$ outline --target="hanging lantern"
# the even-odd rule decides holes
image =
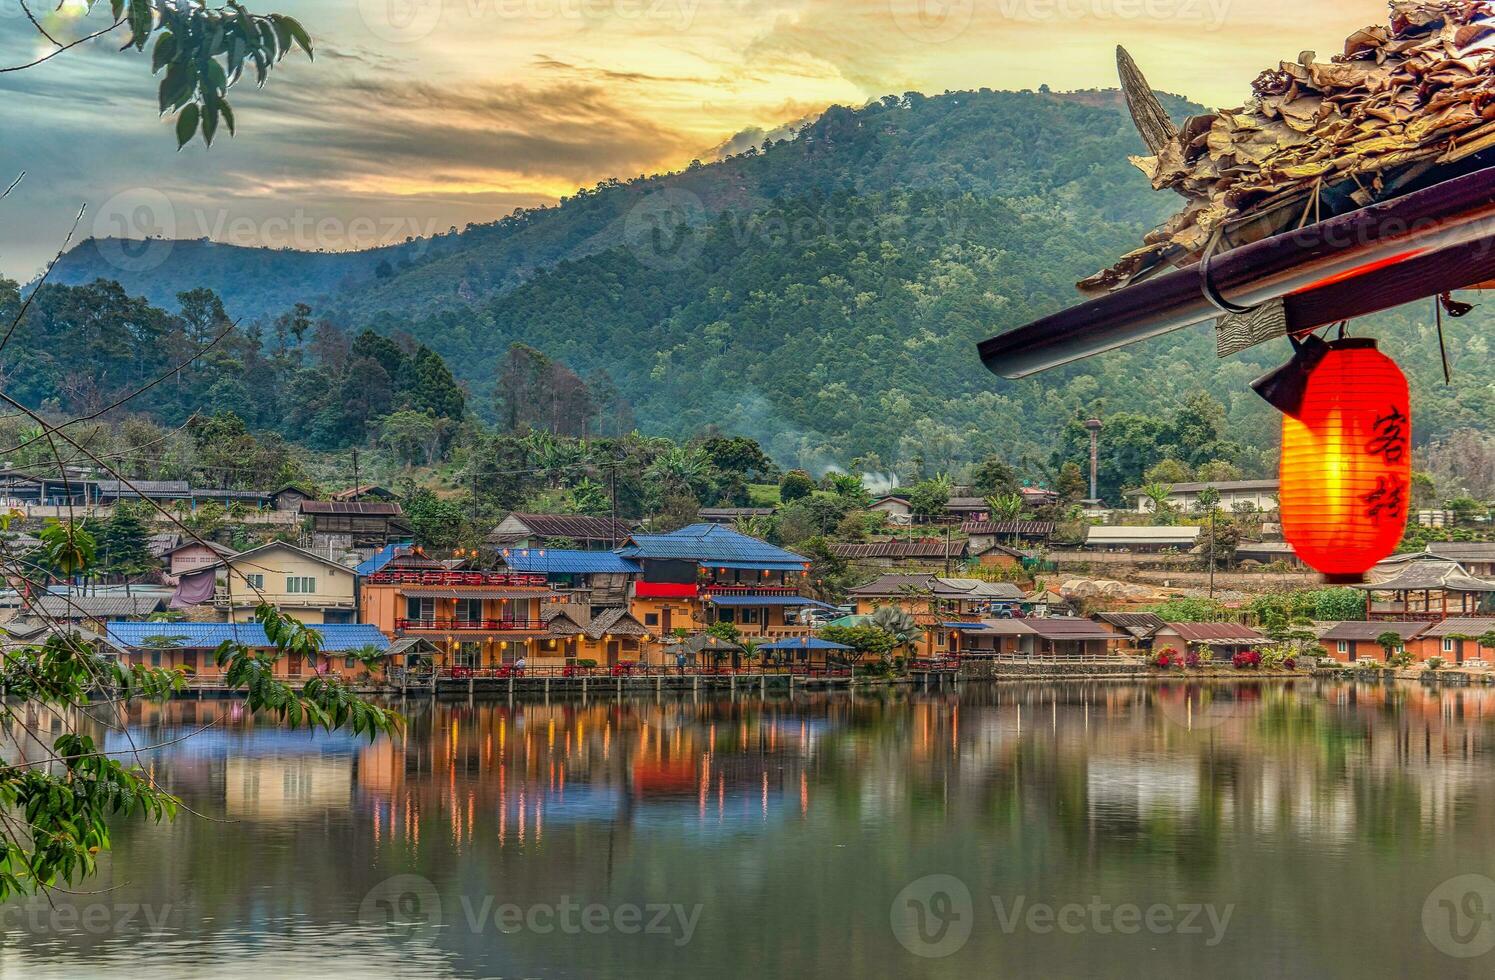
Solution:
[[[1367,570],[1393,553],[1404,535],[1408,514],[1411,479],[1411,428],[1408,384],[1401,370],[1368,339],[1339,339],[1316,353],[1300,392],[1284,410],[1281,468],[1280,514],[1284,536],[1306,563],[1326,576],[1331,583],[1361,583]]]

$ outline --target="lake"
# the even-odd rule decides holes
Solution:
[[[145,764],[191,808],[169,824],[123,823],[90,891],[0,907],[0,975],[30,977],[620,977],[1351,976],[1490,976],[1495,963],[1495,691],[1306,680],[1255,685],[1064,683],[769,699],[717,697],[498,703],[406,701],[407,736],[396,741],[284,732],[220,700],[134,707],[128,731],[95,730],[111,749],[142,747]]]

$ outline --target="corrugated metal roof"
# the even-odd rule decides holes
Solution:
[[[721,525],[709,524],[695,524],[668,534],[648,535],[633,535],[618,553],[629,558],[693,560],[705,565],[727,562],[747,563],[754,567],[765,567],[763,563],[802,566],[809,561],[801,556]]]
[[[804,597],[794,596],[775,596],[733,595],[731,596],[711,596],[709,601],[718,606],[727,607],[788,606],[802,607],[811,606],[835,611],[838,607]]]
[[[528,573],[583,574],[611,573],[620,574],[638,574],[642,571],[638,564],[613,552],[554,549],[507,549],[503,555],[505,564],[514,571]]]
[[[1137,527],[1115,526],[1097,526],[1088,529],[1087,544],[1120,544],[1139,543],[1152,544],[1165,543],[1192,544],[1196,542],[1201,531],[1201,527],[1187,526],[1149,526]]]
[[[758,646],[759,650],[789,651],[810,650],[837,651],[845,651],[853,649],[852,647],[817,638],[804,637],[800,638],[787,638]]]
[[[1053,533],[1055,526],[1054,522],[1030,521],[968,521],[961,528],[967,535],[999,536],[1047,537]]]
[[[1086,640],[1115,640],[1115,635],[1089,619],[1043,618],[1036,618],[1023,621],[1035,634],[1045,639],[1063,641]]]
[[[154,647],[169,647],[193,649],[214,649],[225,642],[238,642],[253,648],[264,648],[270,645],[262,627],[257,623],[240,624],[214,623],[111,622],[105,625],[109,639],[118,645],[131,648]],[[388,640],[377,628],[369,624],[329,624],[311,627],[323,635],[323,650],[332,653],[372,646],[382,650],[388,648]]]
[[[1229,623],[1169,623],[1165,628],[1178,634],[1181,640],[1191,643],[1209,643],[1214,642],[1244,644],[1255,643],[1265,639],[1263,635],[1255,630],[1239,624]]]
[[[958,558],[964,549],[964,543],[947,543],[941,540],[906,540],[898,541],[863,543],[836,543],[831,545],[831,552],[838,557],[852,560],[863,559],[923,559],[942,560],[947,557]]]
[[[49,594],[36,597],[31,606],[39,614],[51,619],[97,619],[101,620],[145,616],[160,610],[164,605],[164,601],[160,596],[86,595],[64,595]]]
[[[322,501],[304,500],[300,506],[300,512],[304,514],[373,516],[400,517],[404,513],[402,507],[396,503],[361,501],[354,502],[340,501]]]
[[[1383,634],[1389,632],[1394,633],[1404,642],[1423,634],[1431,624],[1414,622],[1381,622],[1350,621],[1337,623],[1319,637],[1322,641],[1375,641]]]
[[[514,521],[524,526],[531,534],[544,538],[568,538],[578,541],[622,542],[627,540],[633,529],[622,521],[584,515],[556,515],[521,513],[512,513],[505,522]],[[496,528],[492,537],[510,537],[506,534],[500,536]],[[523,535],[512,535],[516,540]]]
[[[1495,618],[1482,617],[1480,618],[1450,618],[1431,625],[1421,634],[1425,637],[1436,638],[1455,636],[1467,636],[1477,638],[1495,629]]]
[[[1453,561],[1430,558],[1425,558],[1405,563],[1404,570],[1392,578],[1378,583],[1364,583],[1353,587],[1368,591],[1399,591],[1440,590],[1466,592],[1495,592],[1495,582],[1472,577],[1461,565]]]

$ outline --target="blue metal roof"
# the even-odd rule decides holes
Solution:
[[[956,622],[943,622],[939,624],[942,628],[952,630],[980,632],[986,629],[984,623]]]
[[[109,639],[121,647],[139,648],[152,638],[158,642],[148,645],[193,649],[214,649],[225,642],[238,642],[254,648],[262,648],[270,645],[262,627],[257,623],[205,623],[135,622],[109,622],[106,627]],[[329,653],[340,652],[372,646],[382,650],[388,648],[388,639],[371,624],[328,624],[312,626],[324,637],[323,650]]]
[[[739,570],[800,572],[804,571],[804,562],[768,562],[764,561],[750,562],[718,561],[703,561],[699,563],[703,568],[721,568]]]
[[[775,565],[793,565],[797,571],[808,563],[808,559],[721,525],[709,524],[695,524],[667,534],[635,534],[627,545],[617,552],[629,558],[689,560],[708,566],[724,567],[728,562],[747,569],[771,569]]]
[[[838,608],[809,598],[795,596],[730,595],[710,596],[710,601],[717,606],[732,607],[777,606],[812,606],[834,611]]]
[[[168,646],[197,649],[213,649],[225,642],[240,642],[252,647],[266,647],[269,643],[262,627],[257,623],[238,623],[146,622],[107,622],[106,627],[108,638],[120,646],[136,648],[146,645],[147,640],[154,639],[150,646]]]
[[[639,574],[642,568],[636,563],[613,552],[530,548],[526,549],[509,549],[504,556],[505,565],[516,572],[529,573],[581,574],[606,573]]]
[[[373,556],[355,568],[356,574],[360,576],[366,576],[374,574],[379,571],[395,557],[399,549],[407,549],[411,546],[411,542],[402,542],[385,546]]]
[[[852,647],[817,638],[787,638],[759,646],[758,650],[835,650],[844,651],[853,649]]]

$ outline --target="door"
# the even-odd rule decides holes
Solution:
[[[288,676],[293,677],[300,677],[302,672],[302,659],[300,655],[292,653],[287,656],[287,668]]]
[[[672,609],[666,606],[662,608],[660,621],[662,634],[667,637],[672,633]]]
[[[606,651],[607,665],[611,667],[616,665],[620,662],[621,643],[617,640],[612,640],[607,642]]]

